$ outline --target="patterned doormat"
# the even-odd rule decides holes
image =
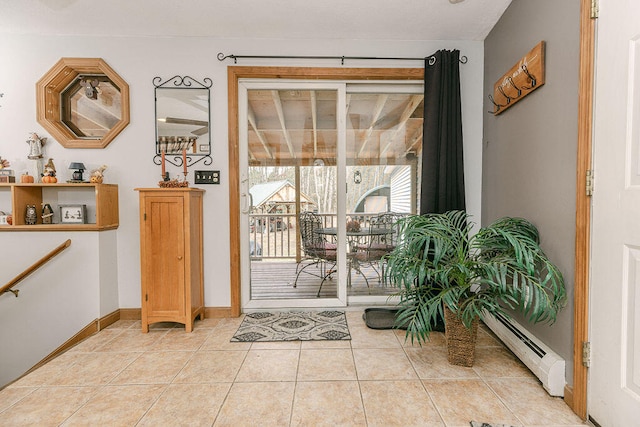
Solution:
[[[318,312],[306,311],[304,312],[259,312],[246,314],[241,325],[230,341],[235,342],[254,342],[299,340],[303,341],[322,340],[351,340],[346,320],[345,312],[339,311],[322,311]]]

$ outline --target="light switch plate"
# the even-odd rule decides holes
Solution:
[[[195,184],[220,184],[220,171],[207,170],[205,171],[195,171]]]

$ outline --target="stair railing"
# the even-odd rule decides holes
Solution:
[[[39,260],[17,276],[1,288],[0,289],[0,296],[6,292],[12,292],[17,298],[18,296],[19,290],[11,289],[32,273],[45,264],[68,247],[70,246],[72,240],[68,239],[66,241],[44,256]]]

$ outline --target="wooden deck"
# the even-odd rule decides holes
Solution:
[[[309,275],[304,272],[299,276],[297,287],[293,287],[296,276],[296,270],[297,264],[292,260],[277,261],[273,260],[265,260],[259,261],[253,260],[251,264],[251,285],[252,299],[281,299],[316,298],[322,280],[315,276],[319,271],[318,266],[311,266],[304,270],[314,273]],[[391,286],[386,286],[378,281],[378,276],[371,266],[361,266],[361,274],[352,268],[351,285],[347,291],[349,296],[360,295],[392,295],[398,290]],[[320,298],[337,297],[337,274],[331,279],[325,280],[322,288]],[[370,287],[367,287],[363,274],[367,279]]]

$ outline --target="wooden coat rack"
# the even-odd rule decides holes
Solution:
[[[494,107],[493,111],[488,111],[495,115],[499,115],[536,89],[545,84],[545,42],[543,40],[524,56],[507,72],[499,79],[494,83],[493,93],[488,96]]]

